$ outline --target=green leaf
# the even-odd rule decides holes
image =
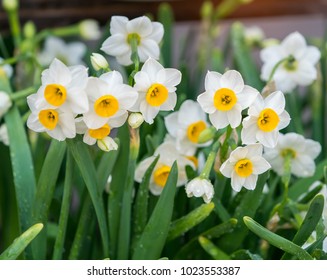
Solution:
[[[216,246],[208,239],[202,236],[201,235],[198,239],[199,242],[201,246],[213,259],[218,260],[230,260],[230,257],[224,252]]]
[[[230,257],[231,259],[236,260],[262,260],[262,257],[259,255],[251,253],[249,250],[242,249],[233,253]]]
[[[324,207],[324,197],[322,194],[318,194],[312,201],[309,209],[299,229],[295,235],[292,241],[295,244],[301,246],[306,242],[316,228],[317,225],[322,215]],[[290,255],[285,253],[282,257],[282,259],[289,259]]]
[[[21,235],[17,238],[14,241],[0,256],[0,260],[14,260],[19,256],[35,237],[39,234],[43,227],[43,224],[39,223],[34,225],[27,230]]]
[[[141,260],[148,260],[159,259],[163,248],[165,244],[169,229],[169,225],[171,221],[174,203],[174,198],[176,190],[178,171],[176,161],[172,167],[170,171],[168,179],[152,214],[139,240],[136,245],[134,253],[132,259]]]
[[[235,61],[237,65],[240,72],[241,72],[246,83],[247,84],[254,87],[260,91],[264,85],[260,78],[259,72],[253,59],[249,48],[245,42],[244,35],[244,26],[239,22],[235,22],[232,26],[231,30],[232,44],[234,52]]]
[[[82,142],[77,140],[67,140],[67,144],[76,162],[87,188],[91,198],[97,217],[99,225],[102,240],[103,248],[103,252],[105,256],[109,256],[109,239],[108,230],[105,213],[103,200],[102,195],[99,191],[96,172],[92,159],[86,145]]]
[[[323,187],[323,185],[322,183],[318,185],[311,190],[304,194],[304,196],[300,198],[298,202],[301,204],[305,204],[310,202],[317,194],[319,194]]]
[[[210,203],[208,204],[203,204],[186,215],[175,221],[171,224],[167,239],[167,241],[169,241],[174,239],[188,231],[197,225],[201,222],[208,217],[214,208],[214,203]]]
[[[303,249],[297,245],[290,241],[270,231],[259,224],[251,218],[247,216],[246,215],[243,219],[243,220],[245,224],[250,230],[261,238],[265,240],[272,245],[280,249],[293,255],[299,259],[302,260],[312,260],[313,258]]]

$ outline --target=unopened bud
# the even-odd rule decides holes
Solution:
[[[110,137],[105,137],[105,138],[97,140],[97,144],[100,149],[106,152],[107,152],[119,149],[118,148],[118,146],[116,142]]]
[[[199,145],[200,144],[205,143],[213,139],[215,135],[216,131],[217,130],[213,127],[209,127],[205,129],[200,133],[198,140]]]
[[[81,37],[87,40],[97,40],[101,37],[101,33],[100,29],[99,24],[96,20],[88,19],[86,20],[84,20],[79,23],[79,28]]]
[[[2,91],[0,91],[0,118],[7,112],[12,105],[12,102],[8,94]]]
[[[98,53],[92,53],[91,58],[91,63],[93,67],[96,71],[102,70],[102,69],[104,70],[109,68],[109,65],[107,61],[104,56]]]
[[[18,1],[16,0],[3,0],[2,2],[3,8],[7,11],[13,11],[17,9],[18,7]]]
[[[34,38],[34,37],[36,33],[36,29],[35,25],[32,21],[28,21],[24,26],[23,30],[24,32],[24,36],[29,39]]]
[[[131,127],[135,129],[139,127],[144,121],[144,119],[141,113],[131,113],[128,119],[128,122]]]

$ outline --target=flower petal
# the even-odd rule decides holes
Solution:
[[[281,46],[286,56],[291,55],[293,55],[297,60],[301,58],[304,54],[306,50],[307,46],[306,42],[303,36],[298,32],[294,32],[290,34],[281,42]]]
[[[253,174],[261,174],[265,172],[271,168],[271,166],[262,156],[259,156],[251,158],[251,161],[253,165]]]
[[[274,110],[278,115],[282,113],[284,111],[285,107],[285,99],[284,94],[280,91],[276,91],[272,93],[267,97],[266,97],[264,101],[265,105],[265,108],[270,108]]]
[[[276,130],[269,132],[264,132],[260,130],[258,130],[256,136],[257,140],[266,147],[270,148],[274,148],[277,144],[278,140],[278,130]]]
[[[218,89],[222,87],[220,81],[222,76],[220,73],[212,71],[208,71],[205,78],[205,90],[208,91],[212,91],[213,93],[217,91]]]
[[[227,113],[222,111],[221,111],[218,110],[211,114],[209,114],[209,119],[212,124],[217,130],[223,128],[224,128],[229,125],[229,121],[227,115]]]
[[[259,93],[255,88],[245,85],[243,89],[237,96],[237,103],[241,105],[242,110],[247,108],[251,105],[253,104],[259,94]]]
[[[118,34],[116,35],[110,36],[109,38],[104,41],[101,47],[101,50],[110,55],[115,56],[121,56],[126,54],[130,52],[131,51],[131,47],[127,44],[126,39],[126,37],[120,34]]]
[[[257,175],[253,174],[251,174],[251,175],[245,178],[243,186],[247,189],[249,190],[253,190],[255,189],[258,177]]]
[[[127,33],[126,26],[128,22],[129,21],[127,17],[123,16],[113,16],[111,17],[110,26],[110,31],[111,35],[120,34],[125,34]]]
[[[177,101],[177,96],[175,92],[170,92],[172,93],[169,93],[167,100],[160,106],[160,110],[167,111],[173,110],[175,108]]]
[[[238,176],[235,171],[233,171],[231,179],[231,185],[234,191],[239,192],[244,184],[245,182],[245,178],[243,177]]]
[[[200,105],[201,106],[203,111],[210,114],[214,113],[216,110],[215,106],[214,105],[213,98],[213,94],[210,92],[204,92],[197,97],[197,101]]]
[[[170,114],[164,118],[165,125],[168,132],[171,136],[175,137],[177,136],[178,124],[178,112],[175,112]]]
[[[160,50],[158,45],[154,40],[150,39],[144,39],[138,47],[138,52],[141,63],[142,62],[146,61],[149,57],[156,59],[159,59],[160,54]]]
[[[242,91],[244,86],[244,82],[242,77],[240,73],[238,71],[234,70],[229,70],[222,75],[221,80],[221,86],[225,88],[228,88],[238,93]]]

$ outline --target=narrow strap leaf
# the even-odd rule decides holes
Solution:
[[[160,5],[159,4],[158,16],[159,20],[163,25],[165,31],[164,34],[163,40],[163,44],[161,48],[162,57],[163,61],[163,65],[167,68],[171,67],[172,65],[172,51],[173,29],[173,22],[174,24],[173,12],[171,7],[168,3],[164,3]]]
[[[247,216],[246,215],[243,219],[243,220],[245,224],[250,230],[261,238],[265,240],[272,245],[284,251],[293,255],[299,259],[302,260],[312,260],[313,258],[303,249],[297,245],[290,241],[270,231],[259,224],[251,218]]]
[[[171,220],[173,210],[174,202],[174,198],[176,190],[177,178],[178,174],[177,165],[175,161],[170,171],[168,179],[152,214],[136,246],[132,259],[137,259],[139,260],[144,259],[151,260],[160,258],[160,255],[165,244]]]
[[[201,246],[213,259],[218,260],[230,260],[230,257],[224,252],[216,246],[208,239],[202,236],[201,235],[198,239],[199,242]]]

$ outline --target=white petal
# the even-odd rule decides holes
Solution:
[[[305,152],[313,159],[314,159],[320,154],[321,150],[321,146],[319,142],[310,139],[306,139],[305,142]]]
[[[155,159],[157,157],[152,156],[152,157],[147,158],[141,161],[136,168],[135,172],[135,176],[134,178],[136,182],[141,183],[144,175],[146,171]]]
[[[284,111],[285,107],[285,99],[284,95],[281,91],[277,91],[272,93],[264,100],[265,104],[265,108],[270,108],[274,110],[278,115],[282,113]]]
[[[222,87],[220,81],[222,76],[220,73],[212,71],[208,71],[205,78],[205,90],[208,91],[212,91],[213,93],[217,91],[218,89]]]
[[[229,162],[231,161],[227,160],[221,165],[220,170],[220,171],[225,177],[230,178],[231,178],[233,170],[234,170],[234,165]]]
[[[263,49],[262,51],[261,49],[260,56],[261,60],[266,64],[268,63],[272,63],[273,64],[272,67],[279,61],[282,59],[282,54],[280,45],[275,45]]]
[[[85,44],[80,42],[73,42],[68,44],[67,45],[65,49],[65,50],[67,54],[67,61],[68,65],[76,65],[83,62],[82,61],[82,60],[85,54],[86,54],[87,48]]]
[[[138,52],[141,63],[142,62],[146,61],[149,57],[151,57],[155,59],[159,59],[160,54],[160,50],[158,45],[154,40],[150,39],[145,39],[143,40],[142,40],[140,45],[138,47]]]
[[[313,159],[306,155],[300,155],[295,158],[297,159],[292,160],[291,168],[291,172],[297,176],[300,177],[308,177],[313,175],[315,170],[315,164],[313,160]]]
[[[212,124],[217,130],[223,128],[224,128],[229,125],[228,116],[227,118],[227,113],[222,111],[221,111],[218,110],[211,114],[209,114],[209,119]]]
[[[170,87],[174,87],[178,85],[181,81],[182,75],[180,71],[172,68],[166,68],[168,69],[163,69],[158,72],[157,77],[157,81],[162,84],[169,88]]]
[[[202,108],[204,112],[211,114],[215,112],[216,110],[215,106],[214,105],[213,98],[213,94],[210,92],[205,92],[201,94],[197,97],[197,102],[199,103]]]
[[[69,103],[69,105],[73,113],[77,114],[81,114],[86,113],[89,109],[89,105],[87,96],[85,92],[84,91],[80,91],[78,88],[73,88],[75,89],[70,89],[69,93],[69,97],[67,98]]]
[[[252,157],[257,157],[257,156],[261,157],[263,152],[263,146],[261,144],[257,143],[256,144],[252,144],[247,146],[246,147],[248,151],[247,158],[250,158],[248,159],[252,160]]]
[[[45,80],[49,83],[55,83],[60,84],[64,86],[68,85],[71,81],[71,74],[67,66],[64,64],[59,60],[55,58],[49,67],[49,71],[44,71],[42,74],[42,83],[43,85]]]
[[[234,191],[239,192],[244,184],[245,180],[245,178],[243,177],[238,176],[234,170],[231,178],[231,185]]]
[[[293,79],[298,85],[305,86],[310,85],[317,77],[317,71],[313,64],[309,61],[303,60],[298,63],[298,67],[296,72],[294,72]]]
[[[164,118],[165,125],[168,132],[171,136],[176,137],[177,133],[178,125],[178,112],[175,112],[170,114]]]
[[[149,78],[149,76],[146,72],[140,71],[141,72],[137,72],[134,77],[135,83],[134,88],[138,91],[143,91],[145,92],[151,87],[152,83]]]
[[[120,72],[114,70],[107,73],[103,74],[98,78],[103,81],[104,81],[110,86],[112,84],[114,85],[119,84],[123,84],[123,78]]]
[[[256,157],[252,158],[251,157],[251,161],[253,165],[253,174],[261,174],[270,169],[271,167],[271,166],[263,157],[259,156]]]
[[[140,103],[140,111],[142,114],[146,123],[152,124],[154,119],[157,115],[159,112],[159,107],[155,107],[148,105],[146,101],[145,100]]]
[[[31,113],[27,120],[27,127],[32,130],[36,132],[42,132],[46,131],[46,129],[40,122],[38,116],[39,115],[35,113]]]
[[[160,70],[164,68],[161,64],[154,59],[153,58],[149,58],[144,64],[141,70],[148,74],[149,78],[151,83],[155,83],[156,82],[156,78],[157,74]]]
[[[258,130],[256,136],[257,140],[266,147],[270,148],[274,148],[277,144],[278,140],[278,131],[276,130],[269,132],[264,132],[260,130]]]
[[[303,36],[298,32],[294,32],[290,34],[281,42],[281,47],[282,47],[286,55],[292,55],[297,59],[301,58],[305,52],[306,50],[307,45],[305,40]]]
[[[308,61],[312,64],[315,65],[319,60],[321,56],[321,54],[318,48],[314,46],[308,46],[304,55],[302,58],[303,60],[307,60]]]
[[[182,104],[179,111],[178,118],[178,122],[186,126],[190,124],[201,120],[205,122],[206,124],[206,116],[205,112],[201,108],[200,104],[195,101],[191,100],[187,100],[182,103]]]
[[[117,116],[116,115],[112,117],[109,118],[108,123],[110,127],[121,127],[126,121],[128,117],[128,115],[127,111],[124,111],[121,115]]]
[[[249,117],[248,117],[243,120],[243,127],[241,131],[241,134],[242,144],[252,144],[257,142],[256,135],[258,129],[255,118]]]
[[[117,99],[119,103],[119,108],[122,109],[127,110],[132,107],[135,103],[138,97],[138,93],[131,87],[123,84],[118,86],[117,87],[118,92],[115,92],[115,95],[114,95]]]
[[[254,116],[258,117],[259,116],[261,111],[263,110],[265,106],[265,102],[261,94],[258,94],[255,100],[251,106],[249,107],[248,114],[250,116]]]
[[[152,29],[152,24],[149,18],[145,16],[141,16],[133,19],[128,22],[126,26],[128,33],[136,33],[140,35],[141,37],[146,36],[152,33],[153,27]]]
[[[231,127],[234,128],[238,127],[240,125],[242,118],[241,110],[242,110],[240,105],[236,104],[232,109],[226,112],[227,114],[228,121]]]
[[[128,51],[128,52],[120,56],[116,56],[117,62],[122,65],[125,66],[131,65],[133,63],[131,59],[131,51]]]
[[[152,182],[150,182],[149,188],[151,193],[156,196],[159,196],[162,192],[163,191],[163,187],[159,186]]]
[[[244,86],[244,82],[242,77],[240,73],[238,71],[234,70],[229,70],[222,75],[221,80],[221,86],[224,88],[228,88],[236,92],[237,93],[242,91]]]
[[[89,145],[94,145],[96,142],[98,140],[90,136],[90,133],[89,135],[88,131],[84,134],[83,138],[83,142]]]
[[[280,120],[278,125],[278,129],[280,130],[288,126],[290,122],[291,119],[290,116],[287,111],[283,111],[279,116],[279,120]]]
[[[172,93],[169,93],[167,100],[160,106],[160,110],[167,111],[173,110],[175,108],[177,100],[177,96],[175,92],[170,92]]]
[[[59,114],[59,120],[58,124],[59,124],[62,131],[64,135],[68,138],[74,138],[76,135],[76,128],[75,123],[74,116],[72,113],[68,112],[64,112]],[[58,125],[57,126],[58,128]]]
[[[245,85],[243,89],[237,96],[237,100],[238,104],[240,104],[242,108],[242,110],[247,108],[251,105],[253,104],[259,94],[259,92],[255,89],[249,86]]]
[[[255,189],[258,177],[257,175],[251,174],[251,175],[245,178],[244,184],[243,184],[245,188],[249,190],[253,190]]]
[[[159,44],[160,43],[162,39],[164,34],[164,30],[163,25],[159,22],[152,22],[152,29],[153,27],[152,33],[148,36],[146,38],[154,40],[155,42]]]
[[[125,34],[127,33],[126,26],[128,22],[129,21],[127,17],[123,16],[113,16],[111,17],[110,26],[110,31],[111,35],[118,34]]]
[[[109,38],[104,41],[101,47],[101,50],[110,55],[115,56],[121,56],[127,54],[131,49],[129,45],[128,45],[126,41],[126,37],[120,34],[115,35],[109,37]]]
[[[248,148],[246,147],[237,147],[236,149],[231,152],[229,159],[231,163],[235,163],[242,159],[247,158],[248,152]]]
[[[87,126],[88,128],[95,129],[102,127],[106,122],[107,124],[108,118],[104,118],[99,116],[92,110],[89,111],[83,114],[83,120]]]
[[[83,89],[85,88],[88,80],[88,70],[85,66],[81,65],[76,65],[78,66],[70,66],[69,69],[71,73],[72,77],[72,79],[70,83],[69,84],[69,88],[74,87],[78,88]]]

